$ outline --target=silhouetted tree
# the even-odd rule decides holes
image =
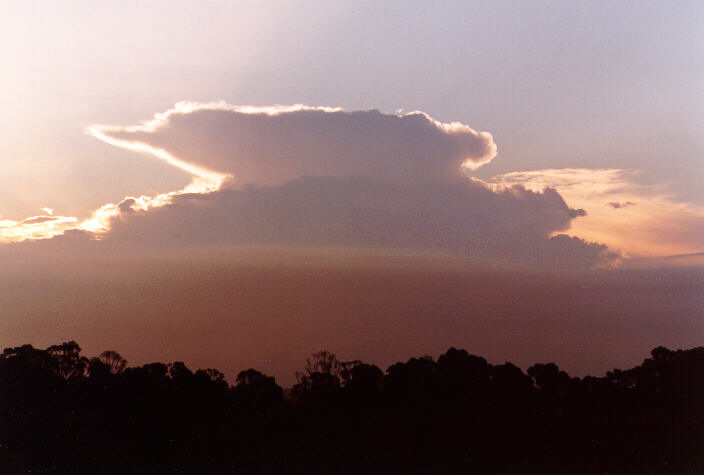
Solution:
[[[127,361],[118,353],[111,350],[102,352],[98,359],[107,367],[110,374],[114,375],[121,374],[127,366]]]
[[[294,388],[294,393],[300,397],[308,395],[312,395],[325,397],[337,391],[340,387],[340,377],[342,369],[342,365],[337,359],[335,355],[327,351],[323,350],[312,355],[312,358],[307,358],[305,365],[304,372],[296,373],[298,384]]]
[[[274,378],[252,369],[240,372],[231,388],[222,373],[214,369],[190,370],[183,362],[147,364],[133,368],[115,351],[106,351],[96,358],[85,359],[74,341],[40,350],[28,345],[5,349],[0,356],[0,474],[245,473],[572,473],[704,473],[704,347],[674,351],[659,346],[637,367],[609,371],[605,377],[572,378],[553,362],[534,364],[525,372],[511,363],[495,365],[462,349],[450,348],[437,359],[421,357],[390,365],[386,371],[360,361],[341,362],[329,351],[318,352],[307,360],[288,401]]]
[[[248,369],[239,373],[236,379],[236,384],[234,391],[236,398],[248,407],[260,409],[267,409],[281,404],[283,400],[283,391],[281,387],[275,383],[275,377],[269,377],[254,369]]]
[[[342,384],[346,389],[353,391],[376,391],[381,389],[383,378],[383,372],[375,365],[368,364],[355,360],[341,363],[340,375]]]
[[[57,363],[57,370],[59,375],[67,380],[84,376],[85,371],[87,367],[88,360],[80,355],[81,348],[74,340],[57,345],[53,345],[46,349],[47,353],[55,359]]]

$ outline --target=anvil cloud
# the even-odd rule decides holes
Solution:
[[[460,123],[442,123],[422,112],[386,114],[376,111],[347,112],[339,108],[303,106],[234,106],[223,102],[203,103],[183,102],[137,126],[89,126],[87,132],[106,143],[156,158],[188,173],[193,180],[181,189],[154,195],[131,196],[102,206],[85,219],[40,215],[20,221],[0,221],[0,242],[45,239],[75,228],[108,242],[145,249],[220,246],[270,246],[320,248],[361,248],[406,251],[444,251],[503,264],[555,269],[583,269],[618,262],[618,257],[650,257],[699,252],[697,237],[704,214],[700,208],[677,202],[633,183],[630,172],[620,170],[565,169],[507,173],[487,182],[467,177],[472,171],[496,158],[497,148],[491,135]]]
[[[109,242],[126,242],[143,246],[251,246],[264,245],[325,248],[344,247],[407,250],[442,250],[470,256],[541,267],[585,268],[606,262],[613,257],[603,246],[556,234],[569,228],[571,220],[584,213],[571,209],[553,189],[534,193],[518,186],[495,192],[481,182],[468,179],[465,174],[496,157],[496,147],[490,134],[476,131],[461,123],[441,123],[421,112],[385,115],[377,111],[347,112],[337,108],[294,106],[251,107],[233,106],[222,103],[200,104],[182,103],[138,127],[91,127],[93,135],[112,144],[148,153],[193,173],[197,179],[211,184],[212,189],[186,189],[171,195],[157,207],[131,198],[110,206],[104,239]]]
[[[416,183],[456,177],[460,167],[474,169],[489,162],[496,156],[497,148],[490,133],[476,131],[461,123],[442,123],[421,112],[383,114],[377,111],[362,111],[346,112],[339,108],[305,106],[301,105],[257,107],[211,103],[205,104],[179,103],[172,109],[137,127],[92,127],[91,131],[100,131],[104,140],[168,151],[202,174],[200,167],[232,174],[236,184],[278,185],[298,176],[358,176],[386,182]]]
[[[152,196],[127,197],[118,203],[104,205],[84,221],[29,218],[5,234],[12,239],[50,237],[71,228],[94,234],[107,242],[123,242],[132,247],[224,246],[261,245],[325,248],[347,247],[407,251],[447,251],[471,257],[539,267],[587,268],[612,259],[605,246],[559,235],[584,211],[571,209],[553,189],[536,192],[517,186],[495,191],[481,181],[468,179],[466,173],[494,159],[498,150],[490,134],[459,123],[442,123],[421,112],[383,114],[377,111],[346,112],[338,108],[297,106],[245,107],[218,103],[181,103],[141,125],[124,127],[94,125],[87,129],[90,134],[112,145],[153,156],[189,173],[194,180],[185,188]],[[40,224],[53,226],[44,233],[21,234],[25,227]]]

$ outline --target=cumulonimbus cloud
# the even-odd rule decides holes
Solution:
[[[194,181],[184,189],[153,196],[129,197],[96,210],[90,218],[77,222],[73,228],[98,235],[110,246],[126,244],[150,248],[262,245],[325,248],[343,247],[449,251],[461,255],[542,267],[585,268],[607,262],[615,257],[604,246],[559,234],[584,215],[584,210],[570,208],[555,190],[531,191],[522,186],[502,187],[467,178],[466,172],[494,159],[497,149],[489,133],[475,131],[462,123],[440,123],[424,113],[384,114],[377,111],[347,112],[334,108],[297,106],[244,107],[218,103],[203,104],[183,103],[136,127],[91,126],[88,132],[109,144],[154,156],[190,173]]]
[[[203,104],[181,103],[174,108],[137,127],[104,127],[91,129],[97,137],[120,146],[145,150],[173,164],[175,157],[199,169],[229,175],[229,187],[208,193],[188,193],[171,196],[166,204],[152,210],[134,206],[132,198],[115,206],[106,240],[158,245],[264,245],[329,247],[344,246],[407,249],[440,249],[487,258],[544,265],[558,255],[565,264],[569,261],[583,268],[611,259],[604,246],[556,235],[585,211],[570,209],[561,197],[552,190],[537,193],[518,186],[496,192],[483,182],[468,180],[464,172],[478,167],[496,157],[496,147],[489,133],[475,131],[462,123],[440,123],[424,113],[384,114],[377,111],[346,112],[338,108],[296,106],[246,107],[217,103]]]

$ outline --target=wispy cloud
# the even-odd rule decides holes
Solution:
[[[492,185],[498,188],[519,185],[535,191],[550,188],[557,190],[570,206],[586,210],[586,216],[572,222],[568,233],[586,239],[605,243],[631,257],[652,257],[694,253],[702,251],[704,231],[704,206],[678,201],[662,187],[648,186],[637,184],[637,171],[620,169],[546,169],[505,174],[492,178]]]
[[[79,220],[73,217],[46,215],[37,215],[20,221],[12,220],[0,220],[0,243],[7,242],[17,242],[26,240],[45,239],[53,237],[62,234],[69,229],[73,229],[79,226]]]
[[[612,202],[614,201],[606,203],[610,206],[615,209],[626,208],[624,207],[635,205],[635,203],[631,201],[627,201],[622,203],[620,202]]]

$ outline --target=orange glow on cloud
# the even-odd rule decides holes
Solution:
[[[44,239],[53,237],[62,234],[67,230],[76,228],[78,223],[78,219],[74,217],[57,216],[49,215],[42,215],[27,218],[21,221],[9,220],[0,220],[0,243],[7,242],[16,242],[34,239]]]
[[[438,121],[423,111],[414,111],[404,114],[398,110],[397,115],[401,116],[418,114],[423,116],[432,123],[439,129],[449,134],[465,132],[463,133],[477,134],[486,139],[490,146],[489,152],[479,160],[473,159],[467,159],[461,164],[461,168],[469,171],[473,171],[492,161],[496,157],[498,150],[497,146],[493,140],[493,136],[487,132],[478,132],[467,125],[460,122],[455,122],[445,123]]]
[[[633,180],[636,171],[619,169],[547,169],[523,172],[514,172],[494,177],[490,184],[495,188],[503,188],[518,184],[536,192],[549,187],[557,190],[570,206],[586,210],[587,215],[573,220],[568,234],[592,241],[603,242],[613,249],[619,250],[627,257],[650,257],[697,253],[702,251],[702,234],[704,230],[704,207],[678,201],[670,196],[666,191],[657,187],[640,185]]]
[[[206,105],[197,106],[189,103],[179,103],[175,108],[163,114],[156,114],[154,119],[136,127],[127,127],[94,125],[87,128],[87,132],[96,138],[111,145],[140,153],[151,155],[187,172],[193,176],[192,182],[181,190],[164,193],[153,196],[126,197],[121,203],[128,203],[129,208],[136,211],[144,211],[170,203],[174,196],[187,193],[208,193],[220,189],[225,181],[231,178],[230,174],[216,172],[184,161],[165,150],[142,142],[116,139],[109,135],[110,131],[131,130],[150,130],[167,120],[170,114],[177,112],[187,112]],[[121,213],[120,204],[108,203],[94,211],[89,218],[82,221],[75,217],[53,216],[53,208],[41,208],[49,216],[34,216],[21,221],[7,220],[0,220],[0,243],[15,242],[30,240],[48,239],[63,234],[66,230],[79,229],[93,233],[97,236],[110,230],[110,220]]]

